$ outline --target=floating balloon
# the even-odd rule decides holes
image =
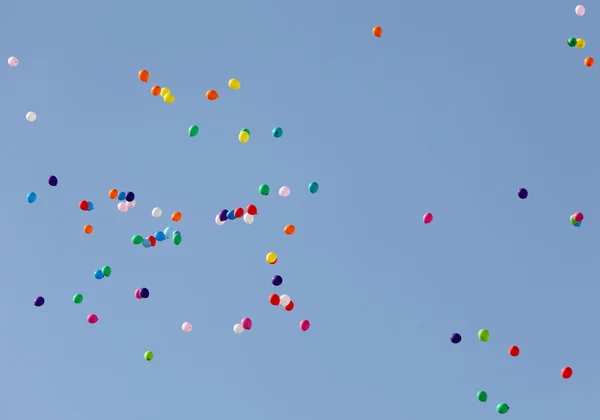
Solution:
[[[276,127],[272,130],[272,134],[275,138],[279,138],[282,137],[283,133],[283,131],[281,127]]]
[[[319,191],[319,184],[316,182],[312,182],[308,184],[308,189],[311,194],[314,194]]]
[[[479,391],[477,394],[477,396],[478,400],[482,402],[486,402],[488,397],[487,393],[484,391]]]
[[[36,307],[40,307],[44,305],[45,301],[44,297],[40,296],[34,300],[34,304]]]
[[[244,330],[244,329],[241,324],[235,324],[233,328],[234,333],[238,334],[242,334]]]
[[[53,176],[50,176],[48,180],[48,184],[51,186],[57,186],[58,182],[58,180],[56,176],[52,175]]]
[[[154,236],[150,235],[146,238],[150,243],[150,244],[152,247],[156,245],[156,238]]]
[[[577,39],[573,37],[572,37],[568,39],[567,43],[569,47],[575,47],[577,44]]]
[[[136,204],[135,198],[134,200],[133,200],[129,202],[128,203],[129,208],[134,208]]]
[[[576,48],[580,48],[581,49],[585,47],[586,43],[584,39],[582,38],[577,38],[576,43]]]
[[[249,318],[243,318],[240,323],[243,329],[246,330],[250,330],[252,327],[252,320]]]
[[[176,245],[180,245],[182,241],[182,235],[180,233],[176,233],[173,235],[172,242]]]
[[[277,255],[273,252],[269,252],[266,256],[266,260],[269,264],[273,264],[277,259]]]
[[[134,193],[130,191],[131,192],[127,192],[125,196],[125,200],[128,202],[131,202],[135,200],[135,195]]]
[[[92,234],[93,232],[93,227],[91,225],[87,224],[88,225],[85,225],[83,229],[84,231],[84,233],[88,234]]]
[[[514,346],[514,345],[509,347],[509,353],[512,357],[516,357],[520,354],[520,350],[518,346]]]
[[[583,213],[577,212],[573,215],[574,220],[578,223],[583,221],[584,217]]]
[[[140,288],[140,296],[144,299],[149,298],[150,293],[148,289],[146,288]]]
[[[88,207],[88,211],[90,211],[94,210],[95,207],[94,206],[92,202],[90,201],[87,202]]]
[[[139,80],[145,83],[146,83],[149,81],[150,75],[148,71],[144,69],[139,71],[138,76]]]
[[[150,248],[151,246],[151,244],[149,240],[145,238],[144,238],[142,242],[142,246],[145,248]]]
[[[245,132],[249,135],[251,135],[251,133],[249,129],[247,128],[243,128],[241,131]]]
[[[509,407],[508,404],[504,403],[499,403],[501,404],[498,404],[496,409],[499,414],[505,414],[509,411]]]
[[[229,210],[227,213],[227,219],[230,220],[235,220],[235,210]]]
[[[153,360],[154,356],[153,352],[149,351],[147,351],[144,353],[144,357],[146,361],[150,361]]]
[[[423,223],[428,224],[430,224],[431,223],[433,219],[433,215],[430,213],[426,213],[423,217]]]
[[[241,208],[236,208],[234,211],[234,216],[237,218],[241,218],[244,214],[244,210]]]
[[[215,217],[215,223],[219,226],[221,226],[225,224],[225,221],[221,219],[219,214],[218,213]]]
[[[302,320],[299,326],[301,330],[305,332],[309,329],[311,324],[310,323],[308,320]]]
[[[255,205],[251,204],[249,204],[246,209],[246,213],[253,216],[257,215],[257,209]]]
[[[162,241],[166,240],[166,235],[161,231],[157,231],[154,235],[156,241]]]
[[[34,112],[28,112],[26,115],[26,120],[29,122],[35,122],[37,118],[37,114]]]
[[[452,333],[450,337],[450,341],[455,344],[457,344],[461,342],[462,338],[460,334],[458,333]]]
[[[573,371],[571,367],[570,367],[567,366],[562,368],[561,373],[562,378],[567,379],[571,378],[573,373]]]
[[[486,342],[489,340],[490,336],[490,335],[489,331],[485,329],[481,329],[478,333],[478,337],[482,342]]]
[[[132,242],[134,245],[138,245],[142,243],[143,239],[144,238],[140,235],[134,235],[132,238]]]
[[[590,57],[586,57],[584,60],[584,65],[589,68],[593,67],[594,65],[594,58]]]
[[[181,221],[182,217],[182,213],[178,211],[177,211],[173,213],[171,218],[174,222],[178,222]]]
[[[79,202],[79,208],[83,211],[87,211],[89,210],[89,206],[87,201],[83,200]]]
[[[18,64],[18,59],[15,57],[12,56],[8,58],[8,65],[11,67],[16,67]]]
[[[192,331],[192,324],[188,322],[184,322],[181,327],[182,331],[186,333],[188,333]]]
[[[109,192],[109,198],[112,200],[117,199],[119,194],[118,190],[114,189],[111,189]]]
[[[211,101],[212,101],[216,100],[219,96],[217,92],[214,90],[208,90],[206,93],[206,98]]]
[[[295,306],[293,301],[291,301],[287,304],[289,305],[284,306],[284,309],[287,311],[291,311],[293,310]]]
[[[170,89],[166,87],[162,87],[160,92],[160,96],[164,98],[165,95],[169,93],[170,93]]]
[[[520,188],[518,191],[518,197],[521,199],[526,199],[528,197],[528,193],[527,189],[523,188]]]
[[[196,125],[191,125],[188,130],[190,138],[191,137],[195,137],[199,132],[199,127]]]
[[[93,314],[89,314],[87,318],[88,322],[88,323],[93,324],[97,323],[99,319],[97,315]]]
[[[286,225],[284,228],[284,232],[286,235],[290,235],[294,234],[296,229],[295,226],[290,224],[291,225]]]
[[[154,96],[159,96],[161,92],[161,87],[159,86],[153,86],[151,89],[151,94]]]
[[[162,209],[158,207],[155,207],[152,211],[151,213],[152,217],[157,218],[161,217],[162,213]]]
[[[249,140],[250,136],[248,132],[244,131],[240,131],[239,135],[238,136],[239,141],[243,144],[247,142]]]
[[[274,275],[272,279],[272,284],[275,286],[280,286],[283,282],[283,278],[279,275]]]
[[[83,300],[83,295],[81,294],[75,294],[73,297],[73,303],[78,304],[80,304]]]
[[[124,201],[126,197],[126,192],[122,191],[118,193],[117,199],[120,201]]]
[[[290,188],[286,186],[282,186],[279,190],[279,195],[282,197],[287,197],[289,196],[291,192]]]
[[[175,100],[175,98],[173,94],[172,93],[168,93],[163,96],[163,98],[164,102],[170,104],[174,102]]]
[[[253,223],[254,221],[254,216],[253,216],[249,214],[244,214],[243,219],[245,223],[249,225]]]
[[[129,207],[127,203],[124,201],[122,201],[118,203],[117,208],[119,212],[123,212],[123,213],[128,211]]]
[[[241,85],[239,81],[237,79],[233,78],[229,80],[228,85],[232,90],[236,90],[240,89]]]
[[[141,295],[141,289],[139,288],[137,289],[136,289],[134,294],[137,299],[143,299]]]
[[[576,15],[582,17],[580,16],[584,16],[585,12],[586,11],[584,6],[582,5],[578,5],[577,7],[576,5],[575,11]]]
[[[270,188],[269,186],[265,184],[261,184],[259,187],[259,192],[260,194],[265,196],[269,194],[270,192]]]
[[[31,204],[35,202],[37,200],[37,196],[36,193],[32,192],[31,192],[27,194],[27,202]]]
[[[100,270],[102,270],[102,274],[106,277],[110,277],[111,273],[112,275],[112,270],[109,266],[105,266]]]
[[[271,294],[269,297],[269,302],[274,306],[278,306],[280,303],[280,297],[276,294]]]
[[[172,237],[174,230],[170,227],[166,227],[163,231],[167,239],[170,239]]]
[[[280,296],[280,305],[284,307],[288,305],[291,301],[290,295],[284,294]]]
[[[382,35],[382,28],[378,26],[375,26],[372,31],[374,36],[380,38]]]

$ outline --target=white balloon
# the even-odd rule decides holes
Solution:
[[[183,332],[188,333],[192,331],[192,324],[188,322],[184,322],[181,327]]]
[[[244,330],[241,324],[237,323],[239,324],[235,324],[233,328],[234,333],[238,334],[242,334]]]
[[[32,122],[36,121],[37,117],[36,113],[34,112],[28,112],[26,115],[26,117],[27,121]]]
[[[254,216],[247,213],[243,215],[243,218],[244,222],[249,225],[253,223],[254,221]]]
[[[16,57],[12,56],[8,58],[8,65],[12,67],[14,67],[18,65],[18,59]]]
[[[585,13],[585,7],[582,5],[578,5],[577,7],[576,5],[575,11],[577,15],[578,16],[583,16]]]
[[[285,294],[280,296],[280,306],[286,307],[291,301],[291,299],[289,295]]]
[[[156,207],[152,210],[151,214],[153,215],[151,216],[157,218],[161,217],[162,213],[162,209],[158,207]]]
[[[218,226],[222,226],[224,225],[226,221],[222,221],[220,220],[220,216],[218,213],[215,218],[215,221]]]
[[[134,208],[136,204],[136,201],[134,200],[130,202],[128,202],[128,206],[131,208]]]
[[[123,201],[118,203],[117,207],[120,212],[127,212],[129,208],[127,202]]]
[[[282,186],[279,190],[279,195],[282,197],[287,197],[289,196],[291,192],[290,188],[286,186]]]

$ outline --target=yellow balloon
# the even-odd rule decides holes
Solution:
[[[581,38],[578,38],[576,41],[576,48],[584,48],[586,44],[585,40]]]
[[[163,98],[164,102],[169,103],[169,104],[174,102],[175,100],[175,96],[170,93],[166,93]]]
[[[249,140],[250,136],[246,131],[241,131],[238,136],[239,140],[241,143],[245,143]]]
[[[266,256],[266,261],[271,264],[274,263],[277,259],[277,255],[273,252],[269,252]]]
[[[170,89],[165,87],[163,87],[160,92],[161,97],[163,97],[163,99],[166,94],[170,93]]]
[[[241,85],[240,82],[236,79],[234,78],[230,80],[228,84],[229,86],[232,90],[236,90],[240,89]]]

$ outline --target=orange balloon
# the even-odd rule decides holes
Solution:
[[[138,76],[139,80],[145,83],[149,81],[150,74],[149,73],[147,70],[143,69],[138,73]]]
[[[114,189],[111,189],[109,192],[109,198],[113,200],[117,198],[118,196],[118,190]]]
[[[383,32],[381,27],[377,26],[376,25],[373,29],[373,35],[377,37],[381,37]]]
[[[295,230],[295,226],[290,224],[290,225],[285,226],[284,231],[285,234],[290,235],[294,234],[296,229]]]
[[[161,89],[161,87],[159,86],[153,86],[151,90],[151,92],[153,96],[157,96],[160,95]]]
[[[212,101],[216,100],[219,96],[217,92],[214,90],[210,90],[206,92],[206,98],[211,101]]]
[[[88,224],[89,225],[85,225],[83,229],[86,234],[90,234],[93,233],[93,228],[92,226]]]
[[[178,211],[177,211],[172,214],[172,220],[175,222],[179,222],[182,218],[182,213]]]
[[[586,57],[584,60],[584,65],[587,67],[591,67],[593,66],[595,61],[594,60],[592,57]]]

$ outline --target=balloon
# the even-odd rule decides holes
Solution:
[[[136,200],[135,199],[129,202],[128,203],[129,208],[134,208],[136,204]]]
[[[36,307],[40,307],[44,305],[45,301],[44,297],[40,296],[34,300],[34,304]]]
[[[248,135],[251,135],[251,133],[249,129],[247,128],[243,128],[241,131],[248,133]]]
[[[290,188],[286,186],[282,186],[279,190],[279,195],[282,197],[287,197],[289,196],[291,192]]]
[[[89,206],[87,201],[83,200],[79,202],[79,208],[83,211],[87,211],[89,210]]]
[[[514,345],[509,347],[509,353],[512,357],[516,357],[520,354],[520,350],[518,346],[514,346]]]
[[[172,240],[175,245],[180,245],[182,241],[182,235],[178,233],[179,234],[174,234]]]
[[[228,215],[229,211],[227,209],[223,209],[219,214],[219,219],[224,222],[228,220]]]
[[[269,252],[266,256],[266,261],[271,264],[277,260],[277,255],[273,252]]]
[[[134,245],[138,245],[142,243],[143,239],[144,238],[140,235],[134,235],[132,238],[132,242]]]
[[[215,217],[215,223],[219,226],[221,226],[225,224],[225,221],[222,221],[219,214],[218,213]]]
[[[265,196],[269,194],[270,192],[270,188],[269,186],[265,184],[261,184],[259,187],[259,192],[260,194]]]
[[[489,331],[485,329],[481,329],[478,333],[478,335],[479,339],[483,342],[487,342],[489,340],[490,336],[490,335]]]
[[[18,64],[18,59],[15,57],[12,56],[8,58],[8,65],[11,67],[16,67]]]
[[[234,333],[238,334],[242,334],[244,330],[241,324],[235,324],[233,328]]]
[[[73,302],[76,304],[80,304],[83,300],[83,295],[81,294],[75,294],[73,297]]]
[[[246,211],[248,214],[253,216],[257,215],[257,209],[255,205],[251,204],[247,206]]]
[[[115,189],[111,189],[109,192],[109,198],[112,200],[117,199],[117,198],[119,194],[118,190]]]
[[[139,71],[138,76],[139,80],[145,83],[149,81],[150,75],[148,71],[144,69]]]
[[[165,87],[163,87],[162,89],[161,87],[160,95],[164,100],[164,96],[169,93],[170,93],[170,89]]]
[[[272,304],[270,305],[278,306],[280,302],[280,297],[276,294],[271,294],[269,297],[269,302]]]
[[[173,220],[171,221],[177,222],[181,221],[182,217],[182,213],[178,211],[177,211],[173,213],[171,219]]]
[[[247,132],[241,130],[238,136],[239,141],[243,144],[247,142],[249,140],[250,136]]]
[[[212,101],[216,100],[219,96],[217,92],[214,90],[208,90],[206,93],[206,98],[211,101]]]
[[[103,270],[96,270],[94,273],[94,277],[99,280],[104,278],[105,277],[102,271]]]
[[[112,270],[109,266],[105,266],[103,267],[102,268],[102,274],[106,277],[110,277],[111,273],[112,275]]]
[[[279,275],[274,275],[272,279],[272,284],[275,286],[280,286],[282,284],[283,280],[283,278]]]
[[[252,320],[249,318],[243,318],[240,323],[243,329],[246,330],[250,330],[252,327]]]
[[[450,341],[455,344],[457,344],[461,342],[462,338],[460,334],[458,333],[452,333],[450,337]]]
[[[269,264],[273,265],[277,263],[278,261],[279,260],[275,259],[276,260],[270,263]]]
[[[569,47],[575,47],[577,44],[577,39],[573,37],[572,37],[568,39],[567,43]]]
[[[48,180],[48,184],[51,186],[57,186],[58,182],[58,180],[56,176],[52,175],[53,176],[50,176]]]
[[[236,208],[234,211],[234,216],[237,218],[241,218],[244,214],[244,210],[241,208]]]
[[[124,201],[126,197],[126,192],[122,191],[118,193],[118,195],[117,199],[120,201]]]
[[[230,220],[235,220],[235,210],[229,210],[227,213],[227,218]]]
[[[140,296],[145,299],[149,297],[150,294],[148,289],[146,288],[140,288]]]
[[[580,38],[579,37],[576,41],[576,48],[580,48],[581,49],[585,47],[586,43],[584,39]]]
[[[237,79],[233,78],[229,80],[228,85],[232,90],[236,90],[240,89],[241,86],[239,81]]]
[[[27,194],[27,202],[31,204],[35,202],[37,200],[37,196],[36,193],[32,192],[31,192]]]
[[[127,192],[125,196],[125,200],[128,202],[130,202],[134,201],[135,197],[135,195],[134,193],[130,191],[131,192]]]
[[[88,323],[93,324],[97,323],[99,319],[97,315],[93,314],[89,314],[87,318],[88,322]]]
[[[186,333],[188,333],[192,331],[192,324],[188,322],[184,322],[181,327],[182,331]]]
[[[190,138],[191,137],[195,137],[199,132],[199,127],[196,125],[191,125],[188,130]]]
[[[156,241],[162,241],[166,240],[166,235],[161,231],[157,231],[154,235]]]
[[[302,320],[299,325],[301,330],[305,332],[306,330],[307,332],[310,327],[310,322],[307,320]]]
[[[573,216],[574,220],[579,223],[580,222],[582,222],[584,218],[584,215],[582,213],[578,212],[576,212]]]
[[[159,86],[153,86],[151,89],[151,94],[154,96],[159,96],[161,92],[161,87]]]
[[[161,217],[162,213],[162,209],[158,207],[155,207],[151,212],[152,217],[157,218]]]
[[[573,371],[571,367],[570,367],[567,366],[562,368],[561,373],[562,378],[567,379],[571,378],[573,373]]]
[[[479,391],[477,394],[477,396],[478,400],[482,402],[486,402],[488,397],[487,393],[484,391]]]
[[[275,138],[279,138],[282,137],[283,133],[283,131],[281,127],[276,127],[272,130],[272,134]]]
[[[290,295],[284,294],[280,296],[280,305],[284,307],[288,305],[291,301]]]
[[[295,306],[293,301],[290,301],[289,304],[284,307],[285,310],[287,311],[291,311],[293,310]]]
[[[154,356],[153,352],[149,351],[147,351],[144,353],[144,357],[146,361],[150,361],[153,360]]]
[[[37,116],[35,112],[28,112],[26,115],[26,120],[29,122],[35,122],[37,118]]]
[[[150,248],[151,246],[151,244],[149,240],[145,238],[144,238],[142,242],[142,246],[145,248]]]
[[[87,202],[88,206],[88,211],[90,211],[94,210],[95,207],[94,206],[92,202],[89,201]]]
[[[170,104],[174,102],[175,100],[175,98],[173,94],[172,93],[168,93],[163,96],[163,98],[164,102]]]
[[[162,231],[164,232],[167,239],[169,239],[171,238],[173,233],[173,229],[171,227],[167,227]]]
[[[308,189],[311,194],[315,194],[319,189],[319,184],[316,182],[312,182],[308,185]]]
[[[137,289],[136,289],[134,294],[137,299],[142,299],[141,293],[141,289],[139,288]]]
[[[253,216],[249,214],[245,214],[243,217],[244,222],[249,225],[253,223],[254,221],[254,216]]]
[[[508,412],[509,408],[508,404],[504,403],[499,403],[501,404],[498,404],[496,409],[499,414],[505,414]]]
[[[575,11],[576,15],[581,17],[582,16],[585,14],[585,7],[582,5],[578,5],[577,7],[576,5]]]
[[[93,233],[93,227],[91,225],[87,224],[88,225],[85,225],[83,229],[84,231],[84,233],[89,234]]]
[[[120,201],[122,202],[119,202],[117,207],[120,213],[121,212],[127,212],[129,208],[128,204],[124,201]]]
[[[150,235],[145,238],[150,242],[150,246],[152,247],[156,245],[156,238],[154,236]]]
[[[593,67],[595,60],[594,62],[594,58],[590,57],[586,57],[584,60],[584,65],[589,68]]]
[[[528,196],[528,191],[524,188],[520,188],[518,191],[518,197],[521,199],[526,199]]]
[[[286,225],[284,229],[284,233],[287,235],[291,235],[295,233],[295,226],[290,224],[291,225]]]
[[[380,38],[382,35],[382,28],[378,26],[375,26],[372,31],[374,36]]]
[[[430,213],[426,213],[423,217],[423,223],[427,224],[431,223],[433,219],[433,215]]]

